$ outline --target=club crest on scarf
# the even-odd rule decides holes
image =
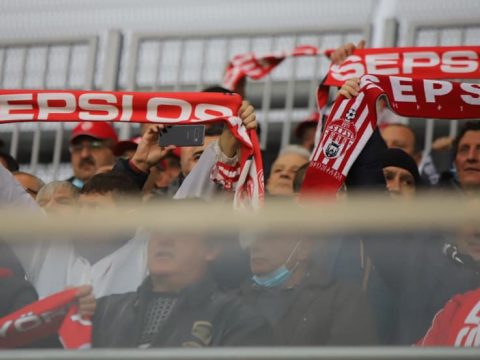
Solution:
[[[352,145],[355,141],[356,137],[356,129],[353,121],[356,116],[356,110],[352,108],[348,110],[344,120],[335,120],[328,124],[325,130],[325,137],[326,141],[324,147],[324,153],[327,158],[337,158],[346,152]]]

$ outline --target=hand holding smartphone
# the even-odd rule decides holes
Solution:
[[[194,146],[202,146],[204,143],[205,129],[205,125],[172,125],[164,128],[161,133],[159,139],[159,146],[165,147],[170,145],[174,145],[179,147]]]

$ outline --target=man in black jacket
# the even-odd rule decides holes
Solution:
[[[148,248],[148,268],[150,274],[136,292],[108,296],[98,300],[97,310],[93,319],[93,347],[190,347],[256,345],[265,345],[269,343],[271,330],[266,320],[255,314],[245,307],[234,297],[224,294],[217,290],[216,286],[209,274],[209,265],[219,254],[219,247],[213,242],[192,235],[171,237],[167,235],[152,236]]]
[[[251,239],[248,245],[250,252],[250,268],[254,275],[251,282],[242,287],[241,294],[244,301],[267,318],[272,325],[277,343],[283,346],[348,345],[368,345],[377,343],[376,331],[366,297],[357,287],[334,280],[323,268],[325,252],[322,244],[314,251],[313,239],[270,234],[266,237],[258,237]]]

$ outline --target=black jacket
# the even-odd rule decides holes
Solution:
[[[0,240],[0,317],[6,316],[38,300],[38,295],[32,284],[26,280],[25,272],[18,259],[8,245]],[[54,335],[24,346],[22,347],[28,348],[61,347],[58,337]]]
[[[25,279],[25,273],[17,258],[8,245],[1,241],[0,242],[0,317],[5,316],[29,304],[38,300],[38,296],[32,284]]]
[[[266,320],[252,312],[247,308],[236,298],[218,291],[210,277],[181,291],[173,311],[153,341],[152,347],[194,347],[217,346],[247,346],[268,345],[272,339],[271,329]],[[151,288],[150,278],[148,277],[135,293],[130,293],[106,296],[98,300],[97,307],[93,321],[93,347],[109,347],[128,348],[137,347],[144,322],[144,317]]]
[[[374,323],[367,300],[361,290],[349,285],[336,282],[324,273],[316,272],[311,272],[296,289],[285,289],[281,291],[294,291],[293,298],[290,302],[288,307],[278,322],[272,325],[277,343],[282,346],[347,345],[368,345],[377,343],[377,337]],[[250,283],[241,288],[242,299],[256,310],[258,300],[262,293],[269,290]],[[271,306],[276,307],[275,299]]]
[[[391,234],[387,237],[376,235],[365,237],[364,241],[368,255],[371,257],[376,270],[390,291],[394,300],[394,310],[388,320],[393,326],[393,332],[391,336],[391,344],[414,344],[425,335],[435,315],[454,295],[478,288],[480,284],[480,275],[476,270],[458,263],[443,254],[442,249],[444,242],[432,233],[416,234],[402,233],[404,234]]]

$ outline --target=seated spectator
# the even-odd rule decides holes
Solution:
[[[217,244],[197,236],[172,236],[158,234],[152,237],[148,246],[148,265],[149,275],[136,292],[108,296],[99,299],[97,309],[93,319],[93,347],[100,347],[196,347],[253,345],[264,345],[269,343],[270,328],[265,320],[241,305],[239,299],[219,292],[209,273],[210,264],[218,255],[220,249]]]
[[[269,195],[276,196],[288,196],[293,195],[293,183],[296,172],[309,161],[310,152],[304,148],[298,145],[290,145],[283,149],[282,149],[272,165],[269,177],[266,184],[266,188]]]
[[[30,279],[35,286],[41,298],[61,290],[68,286],[75,286],[87,283],[92,285],[95,296],[126,292],[135,290],[146,276],[146,260],[145,249],[149,236],[140,230],[135,233],[118,235],[113,238],[99,238],[104,236],[100,234],[95,239],[82,237],[82,234],[75,234],[70,241],[59,244],[55,243],[38,243],[32,244],[30,249],[24,247],[19,250],[19,255]],[[117,207],[128,199],[136,198],[141,201],[141,192],[137,185],[127,176],[121,173],[110,172],[96,175],[87,181],[80,194],[79,201],[82,211],[90,212],[97,208]]]
[[[456,174],[447,173],[442,175],[441,183],[445,186],[449,186],[455,188],[460,188],[467,195],[471,195],[478,194],[480,187],[480,121],[469,121],[461,128],[453,143],[453,155]]]
[[[376,333],[367,300],[359,289],[333,280],[323,268],[323,264],[313,252],[314,244],[313,239],[295,238],[285,235],[270,235],[248,241],[250,256],[250,266],[253,274],[252,281],[241,288],[241,295],[244,301],[269,320],[272,325],[278,344],[284,346],[301,345],[305,346],[322,345],[364,345],[376,343]]]
[[[413,158],[399,148],[391,148],[386,150],[382,158],[382,163],[385,180],[388,191],[395,197],[410,198],[414,197],[417,189],[420,185],[421,181],[417,166]]]
[[[24,172],[18,171],[13,173],[15,178],[23,187],[28,194],[35,200],[40,189],[45,185],[43,181],[39,178],[34,175]]]
[[[73,176],[67,180],[77,187],[81,189],[87,180],[97,173],[100,168],[106,166],[113,166],[115,159],[113,152],[113,146],[118,142],[118,138],[114,129],[108,122],[83,122],[78,124],[73,130],[70,139],[70,143],[71,163],[73,172]]]
[[[15,158],[6,152],[0,151],[0,165],[2,165],[6,168],[11,172],[14,172],[19,171],[19,165]]]
[[[79,194],[79,190],[69,182],[65,181],[53,181],[42,187],[38,192],[36,200],[39,206],[43,208],[46,212],[60,214],[66,213],[70,214],[74,211],[77,204]]]

